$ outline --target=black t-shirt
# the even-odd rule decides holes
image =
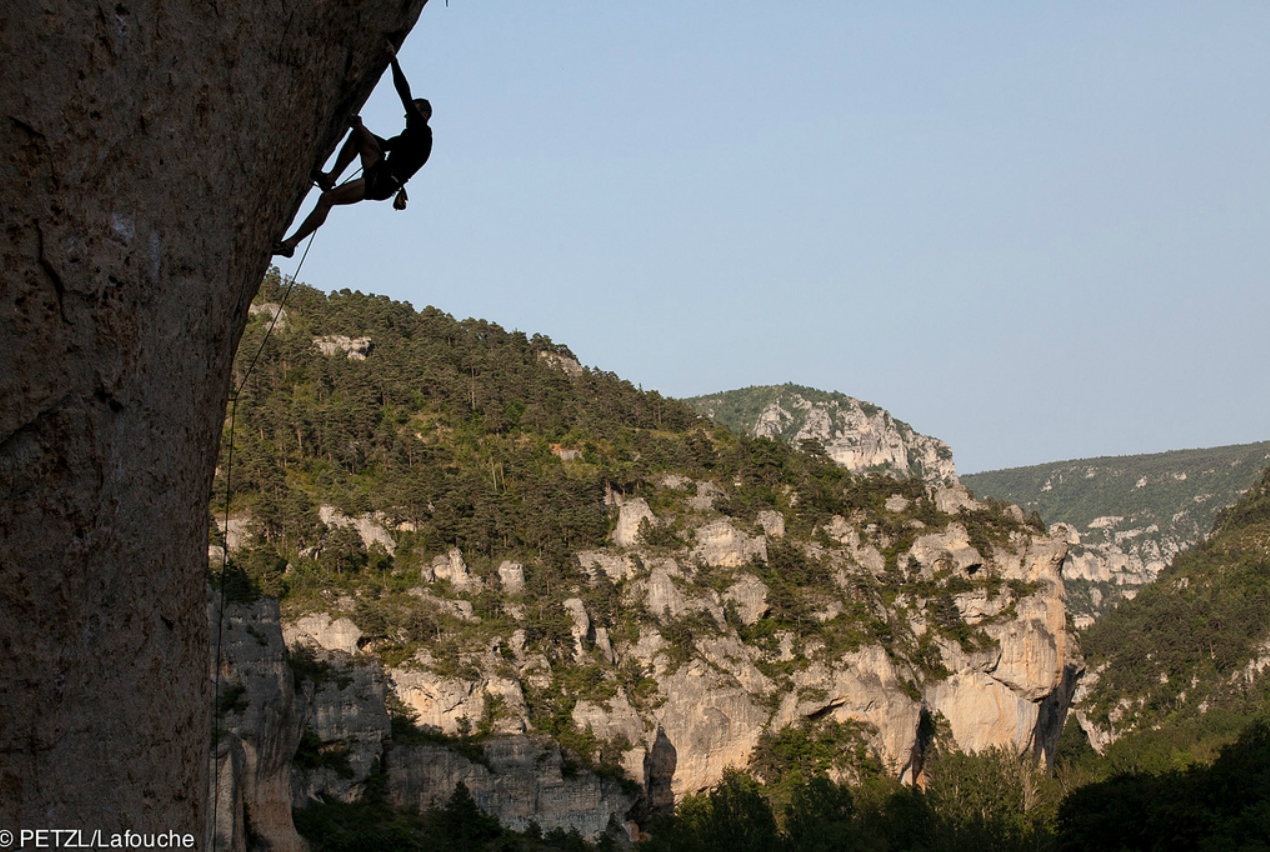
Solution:
[[[428,160],[432,147],[432,130],[422,116],[413,113],[407,115],[406,128],[398,135],[380,143],[386,154],[386,163],[398,180],[403,183],[411,178]]]

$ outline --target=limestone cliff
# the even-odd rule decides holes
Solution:
[[[1133,599],[1143,586],[1153,582],[1174,558],[1203,539],[1191,518],[1180,518],[1166,532],[1156,524],[1135,524],[1133,519],[1120,516],[1100,516],[1089,523],[1084,532],[1069,524],[1054,524],[1053,534],[1065,537],[1069,545],[1069,553],[1062,570],[1064,578],[1072,592],[1071,610],[1074,624],[1079,630],[1090,626],[1096,619],[1122,601]],[[1177,530],[1184,524],[1187,530]]]
[[[332,612],[293,613],[282,628],[274,601],[226,605],[224,623],[217,849],[241,849],[245,823],[276,848],[297,848],[287,808],[359,799],[372,775],[381,774],[392,803],[424,809],[443,804],[461,780],[481,807],[511,828],[575,829],[593,839],[616,823],[634,835],[650,813],[717,782],[728,767],[751,768],[783,731],[801,730],[814,737],[847,730],[888,772],[912,781],[922,769],[922,726],[937,715],[946,719],[956,745],[972,752],[996,746],[1051,758],[1083,663],[1066,626],[1060,570],[1067,544],[1006,514],[985,537],[986,508],[958,488],[892,494],[885,502],[895,521],[887,529],[834,515],[812,540],[795,541],[769,509],[749,524],[716,513],[690,492],[727,499],[722,485],[670,477],[647,500],[626,500],[615,510],[618,530],[631,518],[694,530],[678,547],[650,547],[637,532],[629,543],[578,554],[584,582],[560,606],[570,639],[564,655],[532,638],[546,622],[523,611],[524,574],[503,561],[484,578],[454,550],[443,556],[444,577],[430,565],[405,598],[470,638],[462,647],[421,649],[410,659],[385,670],[355,619],[360,611],[352,599],[333,600]],[[803,587],[803,622],[789,620],[791,591],[772,563],[785,571],[822,569],[828,582]],[[485,622],[472,603],[493,593],[508,616]],[[856,771],[847,749],[833,774],[848,779]],[[559,741],[540,730],[549,721]]]
[[[621,501],[613,546],[577,555],[585,579],[561,605],[559,615],[529,617],[522,605],[523,573],[506,582],[508,564],[490,565],[485,579],[467,566],[442,578],[430,565],[409,596],[467,640],[450,654],[424,649],[386,673],[389,687],[416,721],[452,738],[481,726],[491,734],[486,754],[557,753],[522,736],[544,724],[543,707],[567,709],[574,734],[566,738],[584,761],[607,761],[652,797],[659,783],[677,797],[708,788],[730,767],[745,768],[763,751],[765,739],[792,727],[815,733],[834,723],[855,730],[888,771],[910,780],[920,768],[923,717],[944,716],[959,747],[975,751],[997,746],[1050,758],[1083,663],[1066,625],[1060,569],[1067,543],[1026,524],[1020,511],[994,520],[995,532],[983,533],[989,510],[958,488],[899,492],[886,499],[892,531],[836,515],[809,540],[794,540],[770,510],[749,523],[717,514],[698,495],[728,496],[721,484],[669,478],[649,496],[664,508],[660,517],[645,499]],[[526,800],[540,802],[539,822],[597,830],[634,803],[594,785],[544,794],[555,783],[525,768],[556,757],[510,760],[504,769],[486,769],[436,747],[394,747],[387,759],[393,797],[403,803],[436,803],[462,779],[484,807],[519,825]],[[296,615],[291,635],[335,652],[345,644],[352,615]],[[571,635],[567,655],[557,656],[540,642],[545,617],[560,617]],[[773,570],[799,570],[828,579],[793,592]],[[641,536],[658,527],[682,528],[678,545],[649,547]],[[488,622],[475,614],[472,602],[494,593],[504,615]],[[453,551],[444,564],[464,562]],[[803,614],[791,621],[791,605]]]
[[[373,778],[382,777],[393,804],[423,810],[444,804],[460,781],[467,785],[478,805],[509,827],[523,831],[532,820],[545,830],[576,830],[588,837],[598,836],[613,824],[622,825],[637,801],[637,786],[591,773],[548,737],[506,731],[475,744],[399,725],[395,731],[389,708],[401,705],[375,657],[345,652],[340,630],[323,630],[330,619],[301,619],[305,627],[288,626],[289,646],[284,642],[277,601],[264,597],[249,603],[225,603],[214,593],[208,607],[209,622],[220,635],[220,697],[212,794],[218,803],[213,848],[227,852],[245,852],[250,848],[302,852],[307,847],[295,832],[291,810],[329,802],[357,802]],[[408,671],[396,672],[396,691],[408,695]],[[426,689],[429,681],[415,678]]]
[[[235,347],[270,251],[308,189],[307,171],[328,155],[384,68],[383,37],[407,33],[425,0],[358,0],[321,4],[128,0],[106,6],[57,0],[12,0],[0,18],[0,217],[6,233],[0,252],[0,598],[0,823],[6,827],[203,832],[211,702],[204,675],[208,640],[203,597],[208,503]]]
[[[549,738],[520,735],[487,740],[474,760],[442,745],[394,745],[389,762],[388,775],[392,801],[397,805],[425,810],[444,804],[460,781],[466,785],[478,805],[508,827],[522,832],[534,821],[546,832],[555,829],[576,830],[588,839],[602,835],[613,820],[619,825],[637,800],[617,782],[570,765],[558,745]]]
[[[461,779],[485,809],[516,821],[537,801],[539,823],[593,829],[628,816],[639,826],[678,797],[710,787],[732,766],[768,778],[824,771],[842,779],[879,769],[910,780],[919,775],[930,730],[950,731],[955,745],[1052,755],[1081,662],[1067,629],[1059,569],[1067,544],[1015,507],[978,502],[964,488],[874,471],[852,474],[809,441],[807,452],[729,431],[687,408],[594,368],[572,375],[539,354],[552,342],[362,294],[299,292],[275,341],[286,358],[261,359],[262,393],[241,430],[244,452],[286,464],[286,478],[258,472],[240,488],[241,517],[251,516],[239,561],[261,587],[281,594],[288,639],[382,670],[392,738],[348,739],[362,729],[342,721],[305,735],[297,804],[356,796],[359,774],[378,746],[386,794],[398,803],[434,803]],[[312,694],[337,720],[366,705],[349,675]],[[311,341],[329,332],[376,341],[364,360],[322,355]],[[643,788],[634,805],[587,779],[587,772]],[[277,282],[265,281],[263,301],[278,301]],[[793,765],[811,751],[822,765]],[[282,412],[299,412],[299,429]]]
[[[214,773],[210,789],[217,802],[212,848],[232,852],[246,852],[246,825],[267,848],[281,852],[302,852],[306,848],[296,832],[291,817],[291,767],[304,727],[308,706],[306,696],[295,691],[295,679],[283,638],[277,601],[265,597],[248,604],[225,601],[218,592],[208,592],[208,622],[220,642],[213,644],[209,667],[214,680],[219,668],[219,680]]]
[[[919,433],[878,406],[838,393],[830,393],[788,384],[768,387],[754,387],[686,400],[704,414],[738,432],[779,440],[800,447],[804,441],[817,441],[831,459],[855,473],[880,470],[898,477],[916,476],[936,484],[956,484],[958,480],[951,450],[945,442]]]

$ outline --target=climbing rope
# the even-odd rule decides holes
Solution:
[[[225,471],[226,491],[224,509],[224,523],[221,532],[222,559],[215,643],[213,706],[214,732],[219,739],[219,725],[221,686],[222,647],[225,601],[225,585],[230,564],[228,539],[232,488],[232,478],[236,416],[239,398],[269,340],[302,269],[316,235],[316,231],[309,238],[296,269],[290,276],[277,309],[273,314],[264,336],[241,379],[231,393],[229,412],[229,440]],[[209,852],[214,852],[219,806],[219,786],[220,774],[216,766],[216,754],[214,748],[211,755],[213,776],[213,800]],[[360,167],[340,184],[341,186],[356,179],[364,171]]]
[[[258,347],[240,381],[231,393],[229,413],[229,441],[225,471],[226,491],[224,510],[224,523],[221,532],[222,562],[215,643],[213,706],[214,733],[219,737],[219,725],[223,630],[225,603],[225,585],[230,564],[228,539],[231,501],[232,497],[232,478],[236,416],[239,398],[269,340],[302,269],[317,232],[310,236],[298,265],[289,278],[281,300]],[[214,850],[219,807],[219,772],[216,767],[216,754],[214,749],[211,755],[213,776],[213,795],[210,843],[209,850]],[[341,186],[357,178],[363,171],[359,168],[343,182]]]
[[[232,477],[237,407],[240,395],[250,377],[279,319],[309,252],[316,233],[310,236],[295,272],[290,275],[280,303],[273,315],[263,338],[240,381],[231,394],[229,420],[230,424],[225,477],[226,491],[224,510],[224,523],[221,533],[222,558],[215,644],[215,656],[213,702],[214,742],[211,755],[213,778],[213,800],[209,850],[215,850],[219,805],[219,785],[220,775],[217,763],[216,745],[219,741],[220,731],[219,726],[221,685],[222,647],[225,601],[225,585],[227,581],[230,562],[228,538],[232,492]]]

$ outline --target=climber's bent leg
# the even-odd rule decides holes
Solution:
[[[289,238],[282,241],[275,246],[274,253],[289,257],[300,242],[319,228],[325,221],[332,207],[338,205],[347,205],[362,201],[365,197],[365,180],[360,178],[322,193],[315,207],[296,232]]]
[[[360,123],[358,118],[358,123],[354,124],[344,144],[340,150],[332,170],[328,174],[315,170],[312,176],[319,186],[325,190],[333,187],[335,183],[354,158],[360,156],[363,170],[383,158],[383,152],[376,137]]]

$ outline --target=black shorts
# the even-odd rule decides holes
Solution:
[[[401,188],[401,184],[392,173],[385,160],[379,160],[364,173],[365,189],[365,199],[379,201],[386,200],[391,197]]]

